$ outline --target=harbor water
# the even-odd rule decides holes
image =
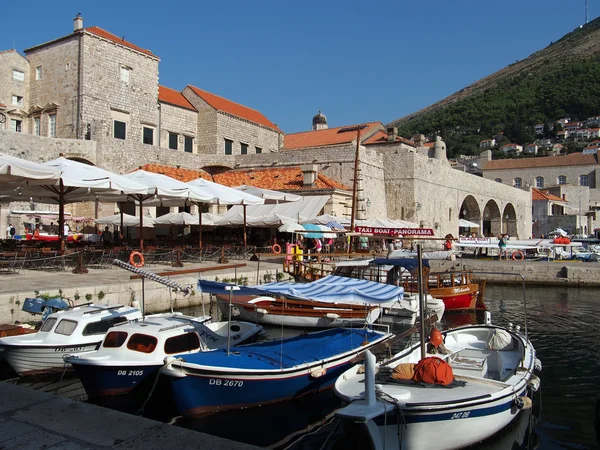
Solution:
[[[594,427],[594,411],[596,402],[600,397],[600,365],[594,355],[598,339],[597,324],[600,317],[600,305],[596,289],[527,287],[526,292],[529,336],[543,365],[541,376],[541,390],[536,394],[533,412],[522,414],[507,430],[474,448],[522,449],[598,449]],[[344,430],[335,417],[335,411],[342,406],[330,390],[316,397],[308,397],[275,405],[220,414],[208,418],[190,419],[175,418],[172,422],[176,425],[218,435],[264,447],[298,449],[341,449],[364,448],[364,442],[345,439]],[[487,287],[485,298],[494,323],[504,325],[510,322],[523,328],[525,315],[523,305],[522,286],[496,286]],[[470,323],[483,323],[483,312],[446,313],[441,326],[448,328]],[[281,329],[271,329],[267,332],[273,336],[280,336]],[[407,327],[403,326],[395,330],[399,332]]]

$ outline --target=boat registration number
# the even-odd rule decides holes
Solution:
[[[455,413],[451,416],[451,420],[453,419],[457,419],[468,418],[470,414],[470,411],[466,411],[464,412]]]
[[[209,385],[221,386],[230,387],[241,387],[243,386],[243,382],[242,380],[238,380],[216,379],[211,379],[213,378],[209,379]]]
[[[144,372],[143,370],[118,370],[117,373],[118,376],[142,376]]]
[[[56,352],[62,352],[60,353],[69,352],[81,352],[85,351],[86,347],[58,347],[53,350]]]

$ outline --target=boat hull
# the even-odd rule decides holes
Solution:
[[[446,311],[465,310],[472,310],[477,309],[477,301],[479,289],[477,284],[471,284],[466,286],[460,286],[452,288],[430,289],[430,294],[434,297],[442,300],[444,303]]]
[[[127,365],[123,364],[102,366],[77,363],[76,359],[72,359],[71,363],[87,394],[90,398],[103,396],[124,395],[130,393],[139,386],[144,383],[152,383],[158,374],[163,364],[135,364]]]
[[[100,341],[97,342],[64,346],[23,346],[3,345],[0,350],[4,359],[19,376],[39,374],[64,371],[65,367],[71,368],[70,364],[66,363],[63,359],[65,355],[70,355],[89,352],[96,350],[100,346]]]

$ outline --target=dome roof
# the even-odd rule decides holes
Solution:
[[[314,116],[312,120],[313,127],[315,125],[325,125],[327,124],[327,120],[326,116],[319,111],[319,113]]]

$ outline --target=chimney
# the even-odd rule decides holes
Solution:
[[[387,128],[387,133],[388,139],[387,137],[388,142],[395,142],[398,132],[398,131],[397,127],[391,127]]]
[[[75,19],[74,20],[74,32],[76,32],[83,29],[83,18],[82,18],[80,13],[77,13],[77,15]]]
[[[303,186],[313,186],[316,182],[317,177],[318,173],[318,166],[315,164],[310,164],[308,165],[302,165],[300,168],[303,174]]]
[[[414,134],[412,138],[413,141],[417,147],[421,147],[423,146],[425,142],[425,138],[423,134]]]

